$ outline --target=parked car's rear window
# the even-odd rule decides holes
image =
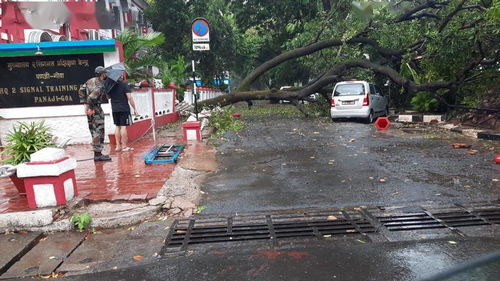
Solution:
[[[360,83],[356,83],[354,84],[344,84],[338,85],[335,89],[334,96],[345,96],[360,95],[364,95],[365,92],[364,85]]]

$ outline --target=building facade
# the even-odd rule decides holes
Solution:
[[[148,7],[146,0],[106,0],[88,1],[84,0],[50,1],[12,1],[0,0],[0,90],[0,145],[5,142],[6,135],[18,121],[29,122],[43,120],[51,127],[54,135],[65,138],[71,138],[70,143],[90,143],[91,139],[82,105],[76,99],[78,86],[94,75],[93,69],[98,65],[109,66],[124,60],[121,45],[113,40],[126,28],[132,28],[146,34],[151,31],[142,16],[143,10]],[[103,108],[106,116],[106,131],[110,134],[114,129],[110,114],[111,110],[109,104],[104,104]]]
[[[150,29],[144,19],[142,12],[149,6],[145,0],[57,0],[39,1],[21,0],[17,1],[9,0],[0,0],[0,43],[33,43],[55,41],[92,40],[112,39],[119,35],[122,30],[130,27],[146,34]]]

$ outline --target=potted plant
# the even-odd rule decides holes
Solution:
[[[29,123],[22,122],[18,122],[7,135],[6,138],[7,143],[2,153],[7,154],[8,158],[2,161],[8,164],[15,165],[29,161],[31,154],[39,150],[52,145],[52,135],[50,132],[50,128],[45,125],[44,121],[38,121]],[[23,181],[18,178],[16,174],[9,176],[21,194],[26,194]]]

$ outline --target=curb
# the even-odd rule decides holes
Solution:
[[[90,227],[110,228],[114,228],[136,224],[145,220],[155,215],[161,208],[161,206],[146,206],[134,210],[123,212],[118,212],[111,216],[102,217],[93,219]]]
[[[418,122],[429,123],[436,123],[443,124],[440,127],[444,129],[459,133],[467,136],[479,139],[492,140],[500,141],[500,133],[496,132],[488,131],[483,129],[463,128],[456,125],[451,124],[444,124],[444,123],[442,115],[437,115],[399,114],[394,120],[401,123],[414,123]]]
[[[54,219],[55,209],[47,209],[45,210],[41,210],[0,214],[0,233],[19,231],[30,231],[34,232],[39,231],[43,232],[62,231],[69,231],[74,229],[73,223],[67,218],[55,221]],[[160,212],[161,206],[143,206],[148,203],[143,203],[137,208],[124,211],[119,211],[115,213],[109,213],[105,216],[101,217],[93,217],[90,227],[111,228],[133,225],[148,219]]]
[[[0,233],[14,230],[26,230],[29,228],[45,227],[53,223],[54,209],[45,209],[43,210],[36,210],[24,212],[11,212],[13,213],[0,214]]]
[[[500,133],[490,132],[486,132],[485,131],[477,133],[477,138],[481,139],[490,140],[494,140],[499,141],[500,139]]]
[[[460,127],[456,125],[450,124],[447,124],[440,126],[440,128],[452,131],[453,132],[459,133],[467,136],[479,139],[498,141],[500,140],[500,133],[496,132],[486,131],[481,129],[463,128]]]
[[[442,123],[444,122],[443,119],[442,115],[422,115],[414,114],[416,115],[410,114],[399,114],[397,118],[398,122],[406,123],[419,122],[429,123],[433,122]]]

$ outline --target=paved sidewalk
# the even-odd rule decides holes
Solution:
[[[67,232],[45,233],[35,232],[0,235],[0,246],[7,251],[0,258],[0,279],[6,279],[22,277],[48,276],[55,272],[64,272],[67,276],[72,275],[109,270],[150,263],[156,261],[164,240],[168,234],[171,221],[161,219],[143,223],[137,226],[119,229],[97,231],[92,233],[82,232]]]
[[[68,155],[77,159],[78,165],[75,171],[78,189],[81,197],[94,201],[128,201],[147,200],[155,197],[160,189],[173,171],[175,164],[158,164],[146,165],[142,156],[154,146],[153,138],[147,137],[131,145],[135,150],[131,152],[115,152],[113,146],[106,145],[105,153],[111,152],[112,162],[94,162],[92,149],[90,145],[73,145],[66,148]],[[19,195],[9,178],[0,178],[0,213],[29,211],[26,197]],[[157,139],[157,144],[177,144],[184,143],[183,139],[179,137],[166,137]]]

